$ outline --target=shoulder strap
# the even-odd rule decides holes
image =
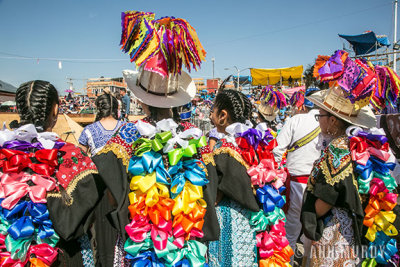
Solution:
[[[320,127],[318,125],[316,128],[305,136],[295,142],[288,148],[288,152],[292,152],[305,145],[309,143],[317,137],[321,131]]]

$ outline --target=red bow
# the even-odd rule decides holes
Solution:
[[[250,165],[257,165],[258,163],[254,149],[251,145],[249,145],[246,139],[242,137],[239,137],[235,139],[238,146],[242,151],[242,158]]]
[[[58,165],[57,157],[58,149],[43,149],[36,151],[38,152],[28,154],[20,151],[8,149],[1,149],[0,153],[5,156],[7,160],[3,162],[3,172],[6,173],[11,172],[18,173],[22,171],[23,169],[28,168],[32,169],[36,173],[41,174],[47,176],[53,175],[56,166]],[[30,157],[35,157],[41,164],[32,163]]]

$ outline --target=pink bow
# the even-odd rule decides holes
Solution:
[[[274,181],[273,186],[278,189],[283,185],[286,180],[287,174],[283,169],[276,169],[275,166],[274,161],[269,159],[262,159],[257,166],[253,166],[249,168],[248,173],[250,175],[252,184],[257,186],[263,187],[266,183]]]
[[[1,178],[0,197],[2,194],[5,198],[1,204],[2,207],[10,210],[14,207],[21,198],[28,194],[31,200],[36,203],[46,203],[46,196],[47,192],[55,189],[56,185],[55,181],[52,177],[44,176],[36,174],[30,175],[25,173],[21,174],[10,173],[4,174]],[[26,182],[31,181],[36,185],[30,187]]]
[[[281,220],[279,223],[272,226],[269,233],[267,231],[260,233],[256,235],[257,245],[259,248],[260,257],[264,259],[270,257],[274,255],[274,251],[280,251],[284,249],[289,243],[286,237],[286,232],[284,226],[284,222]]]

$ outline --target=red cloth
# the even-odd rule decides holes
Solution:
[[[285,183],[286,191],[286,202],[283,208],[283,211],[287,214],[290,204],[290,184],[291,182],[295,182],[305,184],[307,184],[309,176],[310,175],[296,176],[291,176],[286,169],[287,174],[287,178]]]

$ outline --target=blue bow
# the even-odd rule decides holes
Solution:
[[[164,267],[164,265],[159,258],[155,255],[154,251],[146,251],[134,257],[132,255],[128,254],[127,253],[126,258],[130,261],[130,266],[133,267]]]
[[[153,151],[150,151],[143,154],[142,157],[132,157],[129,164],[128,171],[134,175],[140,175],[146,173],[151,173],[156,171],[156,178],[157,182],[164,184],[170,184],[167,178],[171,178],[169,173],[165,169],[162,158],[161,154],[157,153]]]
[[[266,185],[266,186],[257,189],[256,194],[258,201],[263,204],[263,209],[266,213],[274,211],[275,207],[281,208],[284,206],[285,202],[285,197],[280,195],[278,191],[270,185]],[[282,191],[286,188],[282,187],[280,187],[280,191]]]
[[[209,183],[203,170],[198,164],[204,164],[200,161],[194,159],[185,161],[184,162],[180,161],[175,165],[169,168],[168,173],[172,177],[171,190],[171,195],[173,199],[183,190],[186,181],[185,178],[190,181],[194,185],[199,186],[203,186]]]
[[[376,235],[375,241],[370,243],[367,254],[367,258],[375,258],[376,262],[380,264],[386,264],[392,257],[392,256],[396,254],[398,250],[396,246],[396,240],[387,236],[387,235],[383,233],[385,232],[379,231]]]

